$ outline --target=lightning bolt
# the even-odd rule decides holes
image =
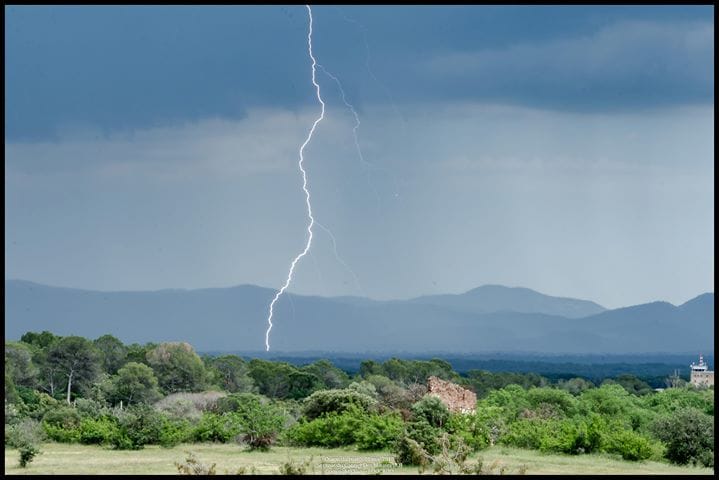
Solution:
[[[330,238],[333,246],[334,255],[337,261],[342,264],[349,273],[353,276],[356,286],[363,296],[367,296],[364,290],[361,285],[358,277],[355,273],[349,266],[340,256],[338,252],[336,239],[330,229],[325,226],[318,221],[314,223],[326,232]]]
[[[289,286],[291,282],[295,268],[300,259],[305,256],[310,249],[313,237],[313,233],[312,228],[315,222],[312,212],[310,192],[307,188],[307,174],[303,167],[304,159],[304,150],[311,140],[317,125],[321,122],[324,117],[325,109],[325,104],[321,98],[320,87],[316,80],[316,69],[317,63],[312,51],[312,36],[313,20],[311,7],[306,5],[309,17],[308,46],[309,55],[312,61],[312,82],[316,90],[316,95],[318,100],[321,105],[321,112],[319,117],[315,120],[309,133],[306,139],[299,149],[299,161],[298,165],[303,177],[303,190],[306,196],[306,203],[310,222],[307,229],[309,235],[304,250],[298,255],[294,259],[291,264],[286,281],[279,291],[276,294],[269,306],[268,327],[265,340],[266,347],[266,351],[270,351],[269,336],[273,325],[272,321],[274,305]]]
[[[381,209],[381,202],[379,193],[371,181],[371,169],[376,167],[375,165],[365,160],[364,156],[361,149],[358,136],[358,130],[361,124],[359,116],[354,107],[347,99],[346,95],[339,78],[331,73],[322,65],[318,63],[318,67],[330,78],[335,82],[340,92],[342,100],[345,105],[350,111],[354,117],[355,123],[352,129],[354,142],[358,157],[365,168],[367,173],[367,183],[374,192],[377,203],[378,213]]]

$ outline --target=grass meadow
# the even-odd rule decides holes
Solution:
[[[253,466],[257,474],[277,474],[281,465],[291,459],[296,464],[312,459],[308,473],[325,474],[417,474],[417,467],[402,467],[395,465],[391,452],[362,452],[352,449],[293,448],[277,447],[268,452],[247,452],[237,445],[223,444],[189,444],[168,448],[147,445],[143,450],[131,451],[110,450],[102,447],[72,444],[46,443],[41,446],[41,452],[27,468],[18,467],[19,452],[14,449],[5,449],[5,474],[177,474],[176,462],[184,462],[188,451],[193,452],[198,460],[208,466],[215,462],[217,474],[236,474],[243,466],[249,474]],[[606,455],[589,454],[576,456],[545,454],[536,451],[494,446],[473,456],[471,460],[481,457],[485,466],[492,467],[495,474],[504,466],[506,474],[526,473],[530,474],[713,474],[712,469],[678,466],[656,462],[630,462]]]

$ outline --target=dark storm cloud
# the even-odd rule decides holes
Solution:
[[[393,100],[399,104],[451,100],[488,101],[563,110],[615,110],[713,102],[713,7],[315,7],[315,49],[319,60],[343,79],[350,97],[359,105]],[[306,43],[307,15],[303,7],[184,6],[180,7],[10,7],[6,9],[6,139],[52,138],[68,128],[133,129],[207,117],[241,118],[254,106],[297,108],[314,101],[308,80]],[[384,90],[369,76],[365,64],[389,91]],[[365,38],[371,55],[366,59]]]

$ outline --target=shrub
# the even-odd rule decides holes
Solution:
[[[307,474],[310,470],[314,471],[314,467],[313,465],[312,458],[311,458],[301,463],[297,463],[291,459],[281,465],[279,469],[279,475],[303,475]]]
[[[43,440],[43,433],[42,429],[37,421],[30,419],[23,419],[17,423],[6,428],[5,437],[5,446],[13,447],[18,449],[20,454],[19,465],[24,469],[40,451],[37,445]]]
[[[331,448],[350,445],[356,442],[355,435],[360,429],[366,418],[365,413],[355,409],[340,414],[330,413],[310,421],[303,420],[293,425],[287,433],[286,437],[292,444],[306,446],[318,446]]]
[[[161,446],[169,448],[191,440],[193,436],[193,426],[186,420],[180,420],[163,417],[163,421],[159,439],[159,443]]]
[[[400,415],[396,413],[385,415],[372,414],[366,417],[356,432],[354,436],[358,449],[363,450],[381,450],[390,448],[397,439],[402,433],[404,424]]]
[[[431,457],[422,446],[415,440],[405,433],[399,437],[393,446],[393,451],[395,454],[395,462],[402,465],[418,465],[423,470],[431,461]]]
[[[75,401],[75,407],[78,414],[83,418],[91,418],[95,419],[99,418],[103,415],[108,414],[109,410],[101,403],[92,399],[80,398]]]
[[[411,409],[414,420],[419,421],[423,420],[433,427],[442,428],[449,418],[449,411],[446,405],[437,397],[433,395],[427,395],[411,406]]]
[[[66,443],[73,443],[79,441],[79,427],[81,422],[81,418],[76,409],[69,407],[60,407],[48,411],[43,417],[42,425],[49,439],[59,442]]]
[[[218,442],[225,443],[235,438],[240,432],[240,425],[238,417],[231,413],[226,413],[221,415],[214,413],[205,413],[195,427],[193,434],[194,439],[198,441],[209,442]]]
[[[511,421],[517,418],[521,412],[532,407],[527,398],[527,391],[518,385],[510,384],[500,390],[491,391],[482,402],[482,407],[501,407],[504,419]]]
[[[483,449],[489,446],[490,442],[490,431],[486,423],[483,422],[481,417],[475,413],[469,414],[456,414],[451,414],[446,425],[447,431],[460,438],[471,450],[476,451]]]
[[[376,387],[371,383],[365,380],[361,380],[360,382],[353,382],[349,384],[348,389],[355,391],[359,393],[364,394],[376,400],[378,395]]]
[[[19,409],[19,413],[23,416],[27,416],[40,421],[48,411],[63,406],[60,402],[49,395],[45,393],[34,390],[30,388],[17,386],[17,394],[19,398],[17,405]]]
[[[504,435],[507,431],[507,422],[504,415],[504,410],[502,407],[494,406],[488,406],[485,404],[480,404],[475,413],[476,423],[487,430],[489,445],[493,445],[497,443],[500,437]]]
[[[577,406],[577,401],[569,392],[560,389],[543,387],[545,388],[532,388],[527,391],[526,398],[529,403],[535,410],[544,406],[550,405],[562,412],[564,416],[570,416],[574,414]]]
[[[114,438],[121,433],[116,419],[110,416],[106,416],[97,419],[87,418],[82,420],[78,430],[78,439],[80,443],[87,444],[111,444]]]
[[[184,475],[216,475],[216,464],[214,463],[208,467],[208,466],[200,462],[199,461],[192,452],[187,452],[186,460],[182,463],[174,462],[179,474]]]
[[[242,435],[242,441],[248,445],[249,449],[253,450],[257,449],[264,450],[270,447],[280,433],[287,419],[285,415],[274,405],[251,401],[251,402],[241,404],[241,409],[233,414],[238,416],[240,420],[240,431]]]
[[[20,467],[25,468],[34,458],[40,451],[36,445],[30,444],[24,444],[19,449],[20,454],[19,465]]]
[[[219,414],[233,412],[243,413],[248,411],[266,401],[265,397],[251,393],[235,393],[217,399],[215,404],[214,411]]]
[[[539,448],[543,451],[549,451],[570,454],[579,454],[588,453],[598,450],[601,440],[601,433],[595,424],[586,422],[585,419],[565,419],[563,420],[551,420],[544,423],[543,433],[540,442]]]
[[[619,418],[625,417],[634,407],[632,401],[632,397],[622,386],[615,384],[604,384],[601,387],[587,390],[581,394],[578,406],[579,411],[586,414],[592,412],[610,417]]]
[[[605,451],[609,453],[617,453],[621,455],[623,459],[635,461],[644,460],[652,458],[655,448],[650,440],[643,436],[630,430],[619,430],[607,436],[606,441]]]
[[[124,410],[116,411],[115,415],[118,421],[119,430],[117,434],[111,439],[110,444],[117,449],[141,449],[147,444],[159,444],[164,420],[161,414],[149,406],[140,404],[131,406]]]
[[[368,395],[364,394],[352,389],[333,389],[327,390],[317,391],[311,394],[305,401],[303,409],[303,413],[308,420],[312,420],[328,413],[342,413],[354,407],[358,408],[364,412],[368,412],[376,406],[376,400]]]
[[[193,421],[199,420],[203,412],[218,412],[218,402],[228,395],[224,392],[210,391],[193,393],[184,392],[171,394],[154,404],[155,408],[166,413],[173,418],[182,419]]]
[[[25,418],[11,425],[6,425],[5,434],[5,447],[18,448],[18,449],[27,444],[36,444],[41,442],[44,438],[44,433],[40,423],[33,419]]]
[[[653,423],[653,430],[656,436],[665,443],[667,447],[665,455],[672,463],[681,464],[699,464],[709,467],[713,467],[714,440],[714,420],[712,416],[707,415],[701,411],[691,407],[678,409],[670,416],[662,417]]]
[[[407,423],[403,433],[393,445],[392,449],[396,456],[396,462],[411,465],[423,465],[430,461],[428,456],[437,454],[440,450],[440,446],[438,442],[442,434],[441,430],[432,426],[424,420]]]
[[[546,434],[546,428],[547,420],[533,418],[531,419],[520,419],[510,424],[505,434],[500,437],[500,443],[521,448],[534,449],[539,449],[543,438]]]

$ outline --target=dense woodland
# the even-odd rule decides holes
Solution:
[[[233,355],[199,356],[188,343],[125,344],[109,334],[93,340],[75,336],[60,337],[46,331],[25,333],[19,342],[5,342],[5,446],[19,449],[23,466],[39,452],[43,441],[95,444],[117,449],[138,449],[151,443],[168,447],[187,442],[238,442],[238,448],[267,449],[275,445],[335,447],[352,446],[362,450],[390,450],[400,464],[430,465],[441,451],[450,450],[461,456],[498,444],[576,455],[601,452],[636,461],[649,459],[714,467],[714,389],[697,389],[676,378],[672,387],[658,393],[634,375],[621,375],[595,383],[582,377],[551,379],[532,373],[493,373],[475,369],[460,375],[444,359],[363,361],[358,372],[348,373],[325,359],[299,366],[285,362],[243,358]],[[426,379],[432,375],[458,383],[478,394],[477,410],[472,414],[451,414],[439,399],[426,395]]]

